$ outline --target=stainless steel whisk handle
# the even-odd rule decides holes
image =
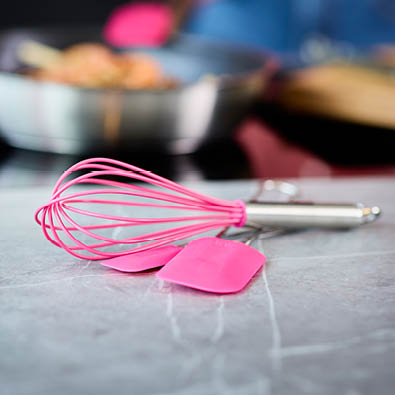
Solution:
[[[353,204],[322,204],[299,202],[251,202],[246,204],[246,208],[247,222],[257,224],[263,224],[267,226],[293,228],[323,227],[330,228],[350,228],[374,221],[380,215],[381,211],[379,207],[367,207],[361,203]]]

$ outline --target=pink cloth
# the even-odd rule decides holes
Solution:
[[[104,29],[104,39],[110,44],[114,46],[159,46],[165,43],[172,31],[174,20],[173,14],[171,8],[165,4],[149,3],[133,3],[121,6],[115,9],[110,15]]]

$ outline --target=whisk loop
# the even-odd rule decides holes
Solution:
[[[56,246],[63,248],[71,254],[79,258],[94,260],[109,258],[146,250],[189,238],[198,234],[230,226],[243,226],[246,220],[246,207],[242,200],[229,201],[201,194],[151,172],[120,161],[104,158],[92,158],[77,163],[64,172],[57,182],[52,192],[49,202],[39,208],[35,214],[35,220],[41,227],[46,238]],[[167,217],[156,216],[151,218],[145,218],[116,215],[116,210],[121,207],[129,207],[138,210],[165,210]],[[115,238],[119,230],[132,227],[142,227],[147,226],[161,226],[166,228],[124,238]],[[72,173],[83,170],[85,173],[70,180],[66,180]],[[122,246],[122,251],[109,251],[107,247]],[[109,212],[99,212],[105,206]],[[113,230],[110,236],[103,231]],[[154,186],[154,188],[145,187],[144,183]],[[135,180],[139,184],[131,184],[130,180]],[[80,189],[81,184],[89,188]],[[121,200],[127,196],[128,200]],[[88,208],[83,206],[89,204]]]

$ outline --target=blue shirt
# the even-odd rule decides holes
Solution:
[[[367,47],[375,44],[395,42],[395,0],[210,0],[197,5],[186,26],[186,31],[195,33],[205,36],[222,39],[255,47],[270,49],[279,52],[285,52],[297,50],[303,43],[307,39],[313,35],[320,34],[334,40],[347,42],[359,48]]]

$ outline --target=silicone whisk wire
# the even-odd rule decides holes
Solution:
[[[79,258],[94,260],[114,257],[142,251],[194,237],[199,234],[221,228],[245,225],[245,204],[241,201],[230,201],[209,196],[197,192],[151,172],[123,162],[106,158],[91,158],[77,163],[64,172],[55,184],[50,200],[36,211],[35,220],[40,225],[45,236],[50,242]],[[115,207],[131,207],[138,213],[140,208],[165,211],[166,216],[155,216],[148,218],[115,214]],[[116,239],[116,229],[124,229],[134,227],[138,230],[150,224],[150,231],[142,231],[137,235]],[[104,213],[97,211],[96,207],[105,207],[109,210]],[[76,171],[85,173],[74,178],[69,179]],[[152,229],[154,225],[169,226],[164,229]],[[123,249],[114,251],[108,249],[115,246]],[[112,230],[109,235],[102,232]],[[79,222],[83,218],[85,223]],[[135,180],[137,184],[130,182]]]

